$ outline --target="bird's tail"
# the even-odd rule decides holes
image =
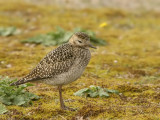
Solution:
[[[23,84],[27,82],[29,82],[25,79],[23,78],[15,82],[10,84],[11,86],[15,86]]]

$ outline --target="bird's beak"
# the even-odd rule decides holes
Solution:
[[[96,47],[91,44],[87,45],[91,48],[98,49]]]

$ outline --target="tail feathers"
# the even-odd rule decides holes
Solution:
[[[26,83],[27,82],[29,81],[23,78],[15,82],[10,84],[11,86],[15,86]]]

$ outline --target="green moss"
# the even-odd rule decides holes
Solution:
[[[160,15],[156,12],[143,12],[133,13],[120,10],[106,9],[108,8],[98,9],[89,9],[75,10],[50,6],[43,6],[33,5],[15,0],[14,2],[10,1],[0,2],[0,26],[16,26],[22,30],[22,34],[9,37],[0,37],[0,74],[5,76],[16,77],[21,77],[27,74],[44,56],[47,53],[56,47],[45,47],[40,45],[26,44],[25,45],[20,43],[21,40],[43,33],[44,34],[55,28],[55,26],[60,26],[67,30],[71,30],[74,28],[79,27],[92,30],[97,33],[97,36],[107,41],[109,45],[105,46],[97,46],[98,50],[92,50],[92,58],[86,70],[81,78],[77,81],[69,85],[64,86],[63,95],[66,105],[77,109],[78,110],[73,112],[69,111],[64,111],[59,109],[59,98],[57,89],[54,87],[42,84],[35,83],[35,86],[29,88],[30,91],[42,97],[39,101],[33,101],[33,105],[27,107],[9,106],[7,108],[10,112],[0,116],[0,119],[36,119],[73,119],[77,118],[92,119],[122,119],[127,120],[128,118],[140,120],[143,119],[156,119],[160,118],[160,110],[158,106],[159,99],[160,99],[159,89],[160,80],[159,82],[160,50],[159,42],[160,36],[159,32],[160,26]],[[89,86],[93,85],[105,87],[109,89],[117,89],[123,94],[117,95],[113,95],[109,98],[87,98],[87,99],[75,96],[72,94],[78,90]],[[99,24],[107,21],[108,25],[104,28],[99,28]]]

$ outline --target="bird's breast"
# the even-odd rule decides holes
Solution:
[[[85,54],[84,52],[82,56],[78,56],[75,60],[74,64],[72,66],[68,71],[55,76],[52,78],[50,78],[43,81],[47,84],[56,85],[63,85],[68,84],[78,79],[82,74],[88,64],[90,60],[90,52],[86,52]]]

